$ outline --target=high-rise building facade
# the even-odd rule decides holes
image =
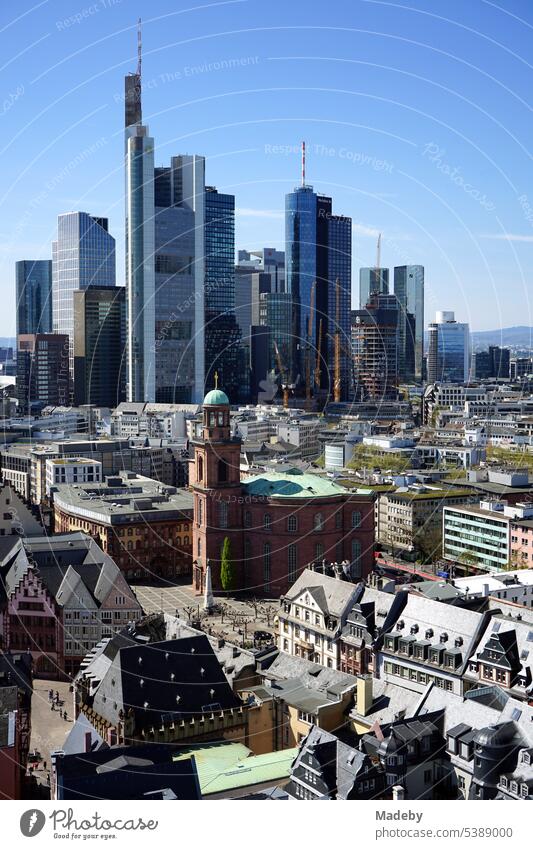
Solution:
[[[154,262],[155,240],[154,203],[154,140],[150,137],[148,127],[142,123],[140,62],[136,73],[125,76],[125,242],[127,318],[127,393],[129,401],[150,402],[155,401],[155,279]]]
[[[16,263],[16,330],[17,336],[22,334],[50,333],[52,329],[52,260],[21,260]]]
[[[389,268],[378,267],[362,267],[359,271],[359,309],[364,310],[372,294],[389,294]]]
[[[74,317],[74,374],[73,397],[76,406],[85,404],[113,408],[125,399],[126,372],[127,364],[125,353],[126,335],[126,320],[125,287],[91,287],[85,290],[78,290],[73,293]]]
[[[318,358],[318,350],[329,361],[320,365],[320,391],[333,391],[332,345],[337,327],[343,340],[350,340],[351,244],[351,218],[333,215],[331,198],[315,194],[311,186],[304,184],[286,195],[285,219],[286,239],[286,290],[292,297],[293,320],[292,369],[293,381],[301,386],[306,382],[311,358],[311,373]],[[340,306],[338,320],[336,306],[336,286],[338,279],[340,290]]]
[[[69,337],[65,334],[21,334],[17,340],[17,395],[20,413],[30,413],[34,404],[62,406],[67,406],[70,402]]]
[[[154,180],[155,220],[155,397],[158,403],[187,403],[202,400],[204,392],[204,325],[203,316],[205,292],[205,159],[195,155],[172,156],[170,167],[156,167]]]
[[[436,320],[428,326],[428,351],[427,378],[429,383],[441,382],[458,383],[463,383],[468,381],[470,369],[470,336],[468,324],[456,322],[454,312],[450,311],[439,311],[436,315]]]
[[[424,349],[424,267],[420,265],[405,265],[394,268],[394,293],[398,301],[399,317],[399,375],[401,381],[422,381],[423,373]]]
[[[397,298],[393,295],[372,294],[365,310],[352,311],[352,339],[354,368],[355,400],[390,401],[397,400],[399,379],[398,368],[399,334],[399,314]]]
[[[52,283],[53,305],[53,329],[55,334],[66,334],[69,338],[70,357],[69,355],[71,381],[74,373],[74,355],[73,351],[74,329],[73,294],[77,290],[84,290],[92,286],[115,286],[115,241],[108,231],[108,219],[95,217],[83,212],[71,212],[59,215],[57,240],[52,243]]]
[[[215,385],[214,372],[218,373],[219,379],[232,403],[237,402],[243,377],[239,372],[241,367],[240,352],[241,335],[235,312],[235,199],[233,195],[218,192],[216,188],[208,186],[205,193],[205,381],[206,389]]]

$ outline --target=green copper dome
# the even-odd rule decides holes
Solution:
[[[219,389],[215,388],[208,392],[205,397],[203,403],[204,407],[206,405],[212,406],[229,405],[230,403],[226,393]]]

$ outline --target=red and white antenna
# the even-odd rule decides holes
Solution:
[[[305,141],[302,141],[301,146],[301,171],[302,187],[306,186],[305,185]]]

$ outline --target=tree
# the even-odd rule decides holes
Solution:
[[[231,546],[229,538],[225,536],[221,551],[221,558],[220,577],[222,589],[227,592],[231,591],[234,587],[235,581],[235,571],[233,562],[231,558]]]

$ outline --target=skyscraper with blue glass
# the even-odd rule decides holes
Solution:
[[[108,233],[108,219],[91,216],[85,212],[70,212],[58,216],[58,228],[57,239],[52,244],[52,275],[53,329],[55,334],[68,334],[70,346],[70,373],[73,380],[74,368],[73,344],[74,340],[74,320],[73,291],[84,290],[92,286],[114,286],[116,282],[115,275],[115,239]]]
[[[154,204],[154,141],[149,135],[148,127],[142,124],[140,56],[136,74],[128,74],[125,78],[125,241],[126,271],[128,401],[155,401],[155,280],[154,261],[155,239]]]
[[[205,268],[204,249],[205,193],[205,159],[196,155],[172,156],[170,167],[155,168],[155,398],[158,403],[187,403],[202,400],[204,393],[204,286]]]
[[[239,400],[239,392],[242,381],[240,354],[241,333],[235,314],[235,199],[233,195],[219,192],[216,188],[208,186],[205,193],[205,383],[207,388],[214,386],[214,373],[218,372],[219,382],[232,402]]]
[[[17,335],[24,334],[50,333],[52,329],[52,260],[21,260],[16,263],[16,329]]]
[[[346,399],[349,388],[350,354],[351,246],[351,218],[333,215],[331,198],[316,194],[311,186],[303,184],[286,196],[285,228],[286,232],[286,291],[291,294],[293,318],[292,369],[293,379],[302,387],[309,369],[308,356],[312,362],[311,371],[315,369],[319,349],[321,353],[320,380],[320,392],[333,392],[334,337],[338,328],[341,345],[341,396]],[[312,294],[314,288],[314,307],[312,311]],[[340,296],[337,300],[337,280]]]
[[[470,370],[470,336],[468,324],[456,322],[454,312],[450,311],[437,311],[435,322],[429,324],[428,335],[428,353],[427,378],[429,383],[442,382],[463,383],[468,381]]]

